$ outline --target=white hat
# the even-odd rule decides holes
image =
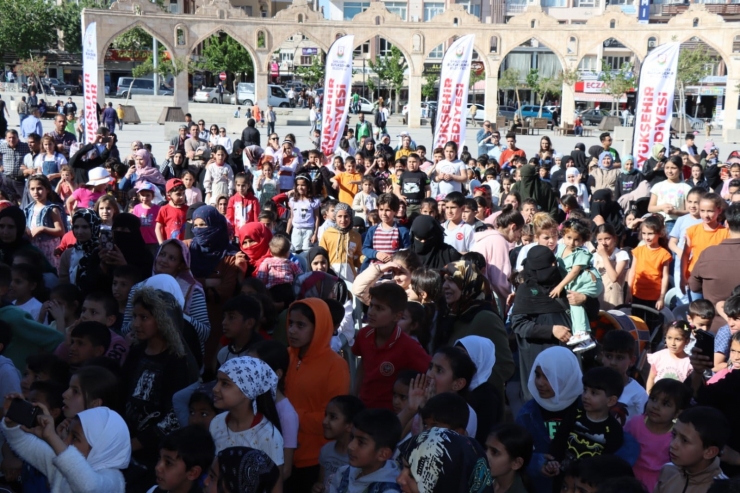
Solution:
[[[92,169],[88,173],[89,181],[85,184],[89,186],[94,186],[106,184],[112,179],[109,173],[105,168],[101,167],[97,167]]]

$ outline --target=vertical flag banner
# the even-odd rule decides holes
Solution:
[[[475,35],[466,35],[459,38],[447,49],[442,63],[435,130],[434,148],[443,147],[447,142],[455,141],[461,149],[465,139],[468,94],[474,39]]]
[[[354,35],[347,35],[336,40],[329,49],[326,59],[324,90],[322,110],[321,141],[321,151],[326,157],[334,153],[343,134],[349,110],[352,79],[353,53]]]
[[[633,155],[637,159],[635,164],[640,171],[651,156],[651,151],[654,145],[660,143],[669,147],[674,95],[680,46],[679,42],[674,42],[661,45],[652,50],[645,59],[640,72],[633,142]]]
[[[650,0],[640,0],[639,4],[638,17],[638,23],[643,24],[649,24],[650,6]]]
[[[85,142],[90,143],[95,141],[96,135],[98,129],[97,112],[98,72],[98,62],[96,32],[96,23],[94,22],[88,25],[84,33],[83,44],[83,70],[85,131]]]

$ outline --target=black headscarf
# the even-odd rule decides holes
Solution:
[[[579,142],[571,153],[571,155],[574,161],[581,174],[586,175],[588,171],[587,157],[585,153],[585,145]]]
[[[420,215],[415,218],[410,230],[413,242],[411,248],[419,257],[423,266],[433,269],[443,269],[447,264],[460,260],[461,256],[457,250],[444,242],[444,231],[438,222],[430,216]]]
[[[121,213],[114,217],[112,226],[114,242],[125,258],[127,264],[135,266],[143,273],[151,272],[153,263],[153,258],[151,253],[147,247],[141,233],[141,223],[139,218],[129,213]],[[127,228],[129,232],[120,231],[119,228]]]
[[[605,222],[610,224],[616,229],[617,237],[621,237],[625,233],[625,229],[622,215],[623,211],[619,204],[613,200],[611,189],[601,189],[595,191],[592,195],[590,203],[590,218],[593,220],[596,216],[601,216]]]
[[[193,239],[192,224],[193,215],[197,209],[206,205],[205,203],[199,202],[195,203],[188,207],[186,214],[186,219],[184,235],[184,239]]]
[[[558,202],[550,185],[540,179],[538,172],[534,166],[529,164],[521,167],[520,172],[521,180],[514,184],[512,191],[519,193],[522,201],[531,198],[536,201],[540,210],[554,215],[558,209]]]
[[[517,288],[513,310],[513,314],[531,314],[535,315],[551,313],[562,313],[566,311],[567,302],[560,301],[549,297],[550,291],[562,281],[562,275],[558,267],[554,253],[547,246],[537,245],[530,249],[523,264],[522,276],[525,281]],[[565,298],[564,291],[561,297]]]
[[[0,219],[6,218],[10,218],[16,226],[16,238],[10,243],[0,242],[0,261],[8,265],[12,264],[15,253],[21,249],[30,247],[32,243],[25,237],[26,223],[26,218],[24,213],[18,206],[11,206],[0,211]]]

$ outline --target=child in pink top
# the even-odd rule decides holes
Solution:
[[[689,406],[691,397],[689,389],[677,380],[664,379],[657,382],[653,387],[646,405],[645,414],[635,416],[626,423],[624,431],[631,434],[640,445],[640,453],[633,467],[635,477],[641,481],[650,493],[655,489],[660,473],[661,467],[670,461],[669,452],[672,435],[673,421],[677,418],[681,411]]]
[[[141,225],[140,231],[144,240],[147,245],[158,245],[155,228],[157,215],[160,209],[159,205],[153,204],[155,193],[155,185],[145,182],[137,187],[140,201],[133,209],[132,213],[141,220]]]
[[[84,185],[75,190],[69,198],[65,202],[65,207],[69,215],[72,216],[77,208],[87,208],[92,209],[97,201],[105,192],[106,188],[111,180],[111,176],[105,168],[99,167],[93,169],[88,172],[90,180]]]
[[[691,332],[691,328],[687,321],[677,320],[667,327],[665,334],[666,349],[648,355],[648,361],[651,366],[650,372],[646,384],[646,390],[650,393],[653,385],[658,381],[664,378],[668,378],[684,382],[692,370],[690,360],[685,351],[686,346],[690,340]]]
[[[734,370],[740,368],[740,332],[736,332],[731,338],[731,342],[729,360],[730,364],[725,368],[715,373],[707,382],[707,384],[712,384],[721,380]]]
[[[65,165],[60,168],[61,179],[56,187],[56,192],[62,201],[66,201],[73,193],[76,190],[77,186],[74,181],[74,177],[71,166]]]

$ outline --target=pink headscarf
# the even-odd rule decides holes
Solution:
[[[175,279],[180,287],[185,300],[184,312],[189,314],[189,308],[193,292],[197,290],[204,291],[202,285],[194,277],[190,269],[191,258],[189,248],[181,241],[177,239],[169,239],[162,243],[157,253],[152,271],[152,276],[159,274],[154,270],[156,267],[156,258],[164,247],[169,244],[174,244],[180,248],[182,256],[186,269],[181,270]]]
[[[155,185],[160,185],[164,186],[165,180],[160,171],[156,168],[152,166],[151,155],[146,149],[141,149],[136,151],[135,155],[143,159],[146,167],[137,169],[136,174],[138,178],[137,179],[136,184],[146,181]]]

